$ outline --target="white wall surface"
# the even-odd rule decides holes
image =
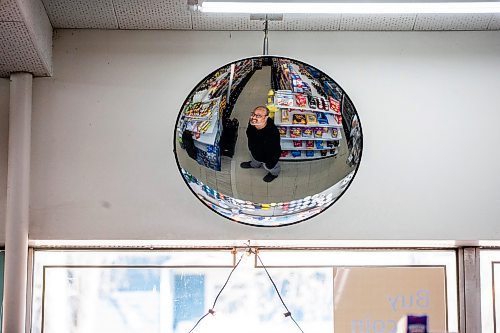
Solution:
[[[500,32],[270,32],[270,53],[298,59],[317,67],[335,79],[348,93],[359,112],[364,134],[364,153],[359,171],[348,191],[327,211],[304,223],[282,228],[258,228],[233,223],[211,212],[194,197],[178,173],[173,151],[173,132],[177,113],[186,96],[202,78],[216,68],[239,58],[260,54],[263,34],[259,32],[109,31],[56,31],[54,43],[54,77],[34,79],[34,100],[32,146],[31,239],[213,239],[332,239],[431,239],[462,240],[500,239],[500,129]]]
[[[7,170],[8,138],[9,108],[9,103],[10,99],[9,94],[10,81],[7,79],[0,79],[0,243],[4,244],[5,238],[6,202],[7,190]]]

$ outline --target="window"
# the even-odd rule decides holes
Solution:
[[[500,310],[498,305],[500,301],[500,293],[499,289],[500,283],[500,251],[496,250],[481,250],[480,253],[481,298],[481,312],[482,332],[492,332],[494,333],[499,332],[498,327],[498,318],[500,318]]]
[[[280,300],[280,296],[303,332],[368,333],[395,333],[398,326],[403,325],[407,314],[425,314],[429,316],[429,326],[436,332],[458,332],[455,251],[357,251],[335,250],[283,250],[259,249],[259,257],[245,255],[243,251],[233,254],[228,248],[216,251],[202,250],[169,251],[34,251],[34,261],[32,333],[75,332],[158,332],[187,333],[212,306],[216,297],[215,316],[207,316],[193,332],[236,331],[241,333],[261,331],[284,332],[300,332],[293,321],[284,315],[286,309]],[[241,262],[221,292],[231,270],[241,256]],[[264,263],[278,291],[279,296],[261,264]]]
[[[176,331],[178,324],[185,321],[192,322],[203,316],[206,311],[205,300],[205,274],[175,274],[173,288],[174,286],[173,299],[173,330]]]

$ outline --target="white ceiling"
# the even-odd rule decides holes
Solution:
[[[262,21],[251,20],[249,14],[212,14],[188,11],[187,0],[24,0],[0,0],[0,77],[7,77],[13,71],[28,71],[37,76],[51,75],[51,43],[52,31],[48,32],[44,25],[50,25],[56,29],[154,29],[197,30],[263,30]],[[330,16],[324,15],[285,14],[282,21],[269,21],[269,30],[300,31],[429,31],[454,30],[500,30],[500,14],[446,14],[336,15]],[[32,10],[24,10],[27,6]]]

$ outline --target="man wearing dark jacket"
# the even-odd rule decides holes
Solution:
[[[281,155],[280,136],[279,132],[273,121],[269,116],[269,112],[265,106],[258,106],[252,111],[246,132],[248,140],[248,145],[251,155],[251,161],[240,163],[241,168],[257,168],[264,167],[264,169],[268,171],[267,175],[262,179],[266,182],[270,182],[277,178],[281,169],[278,161]]]

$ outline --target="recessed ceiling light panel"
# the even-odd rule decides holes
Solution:
[[[206,12],[233,13],[268,14],[298,14],[302,13],[307,14],[416,14],[420,13],[431,14],[451,14],[455,13],[459,14],[472,13],[500,13],[500,2],[496,1],[491,1],[487,2],[481,1],[441,1],[437,2],[433,1],[407,2],[397,1],[380,1],[376,2],[368,1],[352,1],[332,2],[320,1],[308,2],[286,1],[219,1],[205,0],[198,3],[199,10]]]

